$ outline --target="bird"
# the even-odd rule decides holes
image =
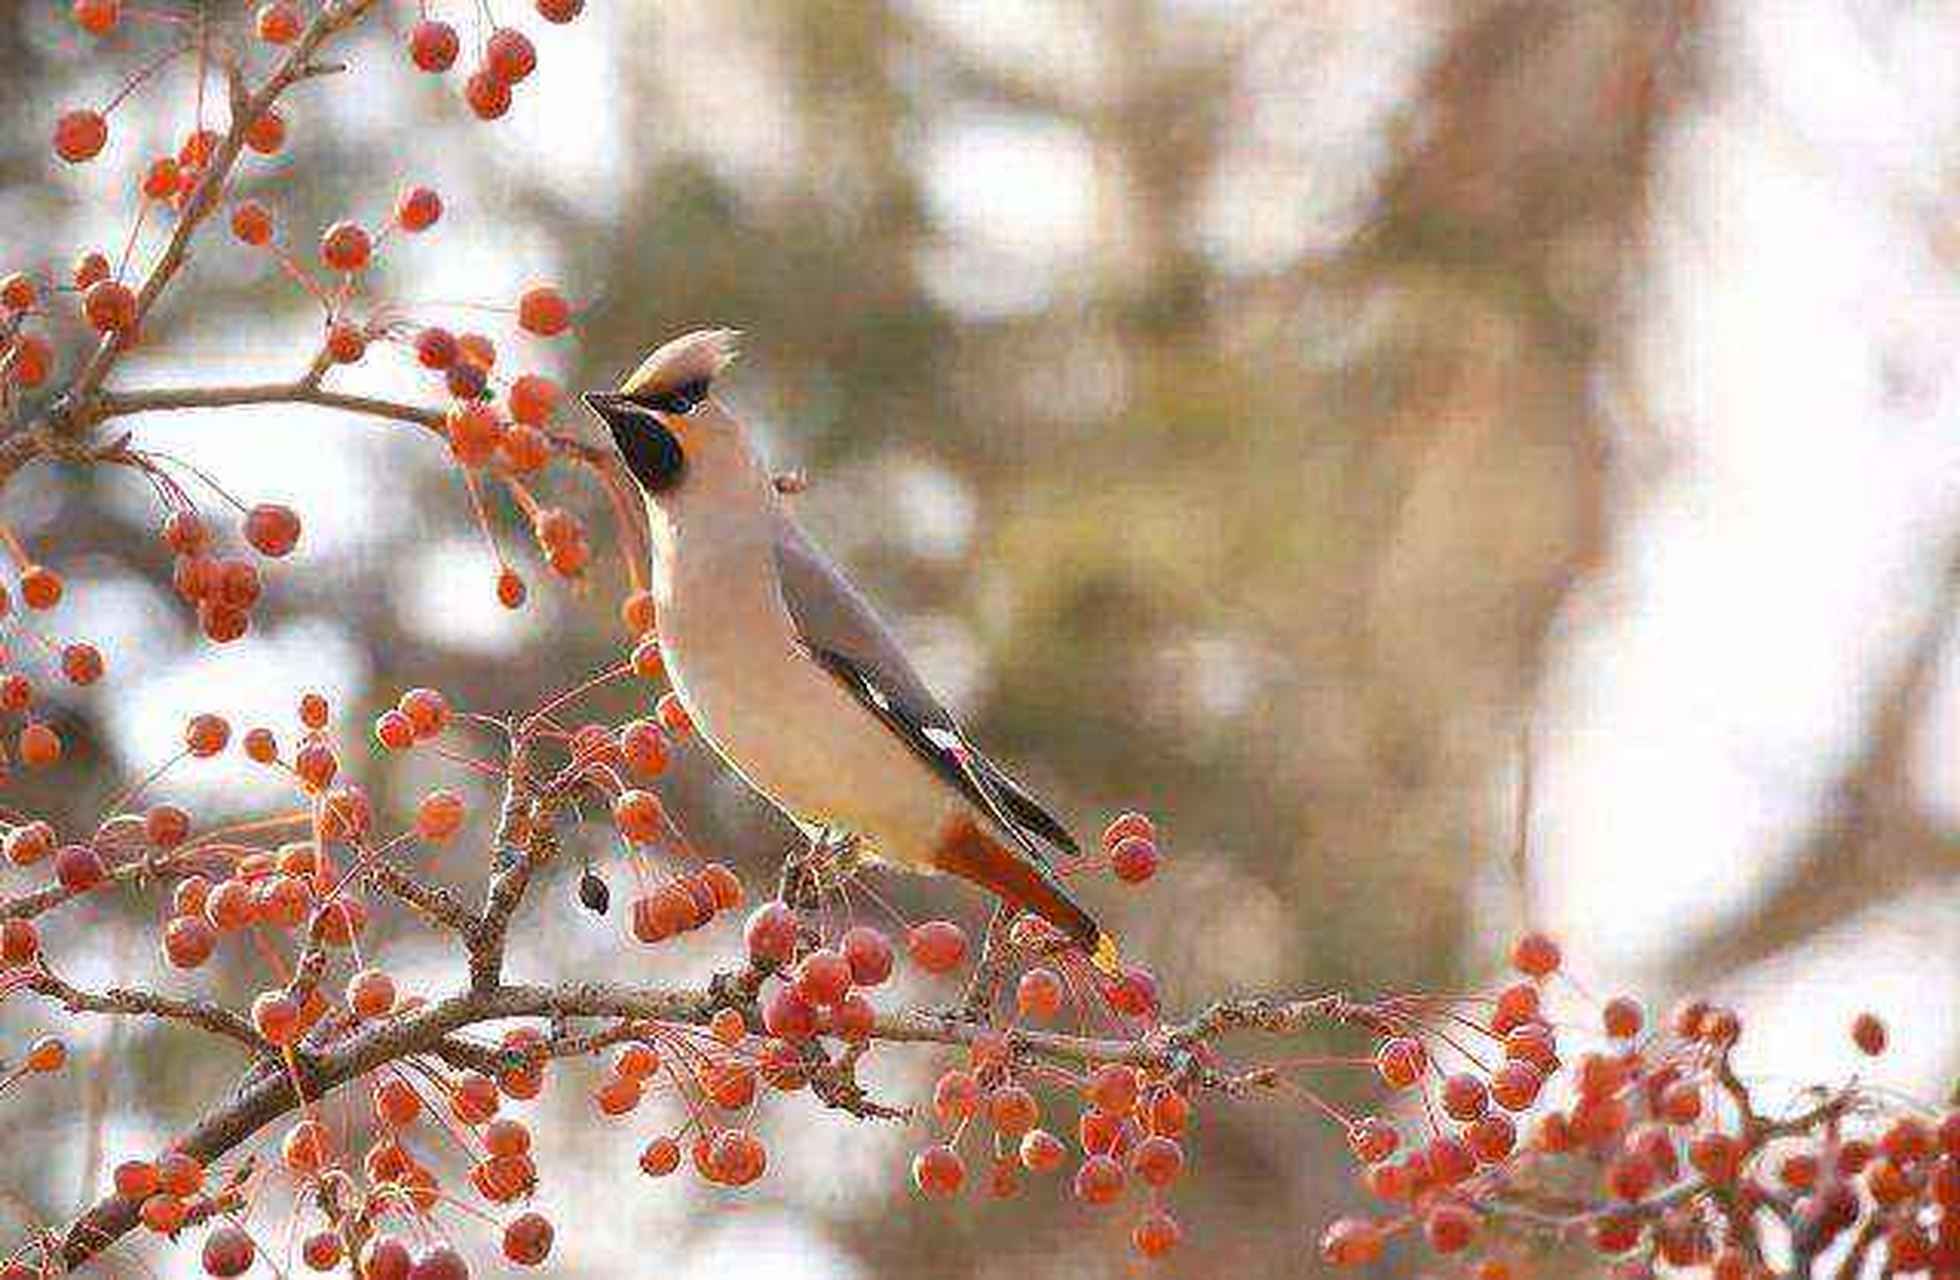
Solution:
[[[655,348],[614,391],[585,393],[583,403],[603,422],[644,497],[649,529],[655,630],[668,678],[696,730],[726,765],[821,848],[834,840],[870,861],[965,879],[1055,926],[1109,977],[1121,977],[1118,944],[1063,886],[1049,855],[1077,855],[1078,842],[1041,801],[978,748],[919,674],[869,600],[798,522],[743,423],[717,393],[718,379],[738,353],[736,331],[701,328]]]

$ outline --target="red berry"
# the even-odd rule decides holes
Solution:
[[[466,81],[465,96],[468,104],[475,115],[486,121],[502,117],[511,106],[511,92],[509,84],[485,68],[474,73]]]
[[[71,164],[85,162],[100,153],[107,141],[107,121],[100,113],[89,109],[78,109],[67,112],[58,119],[54,133],[54,150],[60,158]]]
[[[0,307],[15,312],[23,312],[33,309],[38,299],[38,289],[32,277],[23,272],[15,271],[0,278]]]
[[[1547,934],[1532,931],[1520,937],[1514,945],[1511,954],[1512,965],[1520,972],[1535,978],[1545,977],[1558,969],[1562,959],[1559,945]]]
[[[915,1187],[929,1199],[941,1199],[953,1196],[960,1190],[965,1178],[965,1163],[953,1148],[944,1144],[935,1144],[919,1152],[912,1161],[911,1171]]]
[[[503,1237],[503,1253],[510,1261],[526,1266],[539,1266],[549,1254],[554,1238],[554,1229],[547,1219],[535,1212],[528,1212],[515,1219],[506,1226]]]
[[[1489,1093],[1482,1080],[1468,1073],[1454,1073],[1445,1079],[1441,1091],[1441,1106],[1450,1118],[1467,1123],[1478,1119],[1487,1111],[1489,1104]]]
[[[504,434],[503,425],[492,408],[478,401],[466,401],[454,405],[445,416],[444,424],[452,456],[465,467],[479,467],[488,464],[493,458]]]
[[[8,918],[0,921],[0,967],[17,967],[31,964],[39,954],[40,946],[38,931],[32,921],[18,918]]]
[[[1407,1037],[1397,1036],[1384,1041],[1377,1052],[1376,1067],[1381,1077],[1391,1088],[1404,1089],[1413,1086],[1421,1077],[1427,1066],[1427,1053],[1419,1042]]]
[[[72,14],[78,26],[87,33],[98,36],[104,35],[116,26],[121,16],[120,0],[73,0]]]
[[[894,954],[891,944],[882,931],[869,926],[859,925],[847,930],[839,940],[839,947],[849,967],[851,981],[855,986],[868,987],[880,985],[890,976],[894,965]]]
[[[852,971],[849,962],[837,951],[825,948],[808,953],[799,964],[795,980],[796,993],[813,1005],[829,1008],[841,1001],[851,985]]]
[[[770,1035],[789,1041],[807,1040],[816,1035],[819,1025],[817,1010],[792,987],[786,985],[777,988],[766,1000],[762,1010],[764,1027]]]
[[[398,702],[398,708],[408,719],[418,741],[438,734],[446,725],[450,712],[446,699],[438,690],[427,688],[414,688],[405,693]]]
[[[1869,1056],[1878,1056],[1884,1052],[1888,1041],[1888,1031],[1883,1021],[1870,1012],[1861,1012],[1854,1021],[1851,1030],[1852,1040],[1860,1051]]]
[[[541,17],[550,22],[562,24],[571,22],[582,12],[585,0],[535,0],[535,6]]]
[[[1476,1219],[1469,1209],[1457,1204],[1444,1202],[1432,1209],[1424,1220],[1424,1233],[1432,1249],[1441,1254],[1457,1253],[1468,1246],[1476,1227]]]
[[[1183,1167],[1183,1154],[1181,1146],[1173,1139],[1162,1135],[1152,1135],[1143,1139],[1131,1153],[1130,1168],[1143,1181],[1152,1187],[1163,1188],[1175,1181]]]
[[[1342,1218],[1329,1225],[1320,1237],[1319,1250],[1322,1260],[1332,1266],[1343,1267],[1371,1265],[1381,1257],[1383,1241],[1380,1231],[1373,1224],[1361,1219]]]
[[[967,945],[965,933],[958,925],[949,921],[937,920],[914,925],[908,932],[907,941],[908,952],[914,963],[929,973],[944,974],[956,969],[964,959]]]
[[[1098,1206],[1108,1205],[1119,1199],[1128,1180],[1121,1165],[1109,1154],[1096,1154],[1088,1157],[1078,1169],[1073,1184],[1073,1192],[1076,1198],[1087,1204]]]
[[[66,845],[56,852],[54,864],[55,876],[62,887],[72,893],[84,893],[103,883],[107,877],[107,869],[99,853],[88,845]]]
[[[404,187],[398,196],[395,208],[395,220],[405,231],[418,232],[428,229],[438,221],[443,211],[443,204],[438,192],[427,186],[416,185]]]
[[[216,930],[200,915],[185,914],[174,917],[166,927],[163,939],[163,950],[167,961],[173,967],[186,970],[198,968],[209,958],[215,948],[217,937]]]
[[[90,286],[84,295],[83,302],[84,316],[91,327],[102,333],[126,334],[135,326],[137,315],[137,300],[134,292],[118,281],[104,279]]]
[[[275,108],[267,107],[262,113],[253,119],[244,132],[244,141],[249,148],[262,155],[276,154],[283,146],[286,136],[286,125],[282,115]]]
[[[424,71],[438,73],[446,70],[454,63],[460,48],[459,38],[454,28],[447,23],[426,19],[417,23],[410,31],[409,44],[412,59],[417,67]]]
[[[61,655],[61,665],[64,675],[70,682],[79,686],[89,685],[100,679],[104,671],[104,661],[99,651],[94,645],[83,642],[75,642],[64,646]]]
[[[510,414],[515,421],[540,428],[550,419],[561,397],[561,391],[556,382],[549,378],[535,374],[524,374],[513,381],[507,394],[507,402]]]
[[[1048,1021],[1058,1014],[1063,1000],[1064,987],[1059,974],[1045,966],[1028,969],[1021,977],[1016,987],[1016,1008],[1021,1017],[1040,1021]]]
[[[239,1227],[229,1222],[221,1222],[207,1235],[202,1252],[202,1264],[207,1274],[216,1277],[237,1277],[250,1269],[256,1257],[256,1248],[251,1238]]]
[[[1130,836],[1119,841],[1110,853],[1112,872],[1125,883],[1142,883],[1156,874],[1159,860],[1157,848],[1150,840],[1139,836]]]
[[[1639,1002],[1629,997],[1621,996],[1608,1001],[1602,1012],[1603,1025],[1608,1035],[1618,1039],[1631,1039],[1639,1034],[1644,1024],[1644,1015]]]
[[[301,521],[292,509],[282,504],[263,503],[255,506],[247,513],[244,524],[244,534],[248,543],[262,555],[272,558],[283,558],[295,548],[301,532]]]
[[[366,230],[358,224],[350,221],[340,221],[329,226],[320,239],[320,254],[322,261],[331,269],[343,272],[358,271],[368,263],[372,250],[372,240]]]
[[[1181,1229],[1176,1221],[1168,1212],[1161,1209],[1153,1209],[1132,1230],[1132,1246],[1143,1258],[1154,1259],[1162,1257],[1174,1250],[1181,1240]]]
[[[513,85],[528,77],[536,67],[536,53],[531,41],[521,32],[511,28],[498,28],[490,35],[485,52],[485,70],[507,85]]]
[[[291,0],[268,0],[258,8],[255,20],[255,30],[258,38],[270,44],[281,45],[290,43],[297,38],[303,25],[301,15]]]
[[[781,901],[772,901],[758,906],[751,914],[745,926],[745,940],[751,960],[760,965],[780,966],[788,963],[794,953],[798,928],[795,913]]]

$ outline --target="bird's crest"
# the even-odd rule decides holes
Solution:
[[[731,329],[704,329],[690,332],[667,342],[652,352],[621,385],[620,392],[633,399],[649,399],[665,396],[685,388],[700,388],[703,392],[738,353],[739,332]]]

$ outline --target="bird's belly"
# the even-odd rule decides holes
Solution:
[[[682,643],[669,658],[669,671],[700,732],[734,770],[788,816],[807,828],[828,827],[851,831],[867,840],[875,857],[925,867],[946,820],[964,807],[963,799],[836,680],[788,642],[761,662],[752,651],[741,661],[726,660],[727,648]]]

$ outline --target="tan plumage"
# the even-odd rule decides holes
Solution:
[[[918,870],[949,870],[1047,919],[1082,944],[1105,970],[1116,969],[1116,946],[1059,884],[1037,842],[1073,851],[1073,838],[1018,783],[978,751],[918,674],[868,601],[794,520],[740,424],[711,390],[713,381],[735,356],[732,330],[702,330],[679,337],[654,351],[614,394],[591,394],[586,401],[605,421],[644,491],[652,535],[656,625],[673,685],[705,739],[753,787],[811,834],[827,829],[855,834],[870,855]]]

